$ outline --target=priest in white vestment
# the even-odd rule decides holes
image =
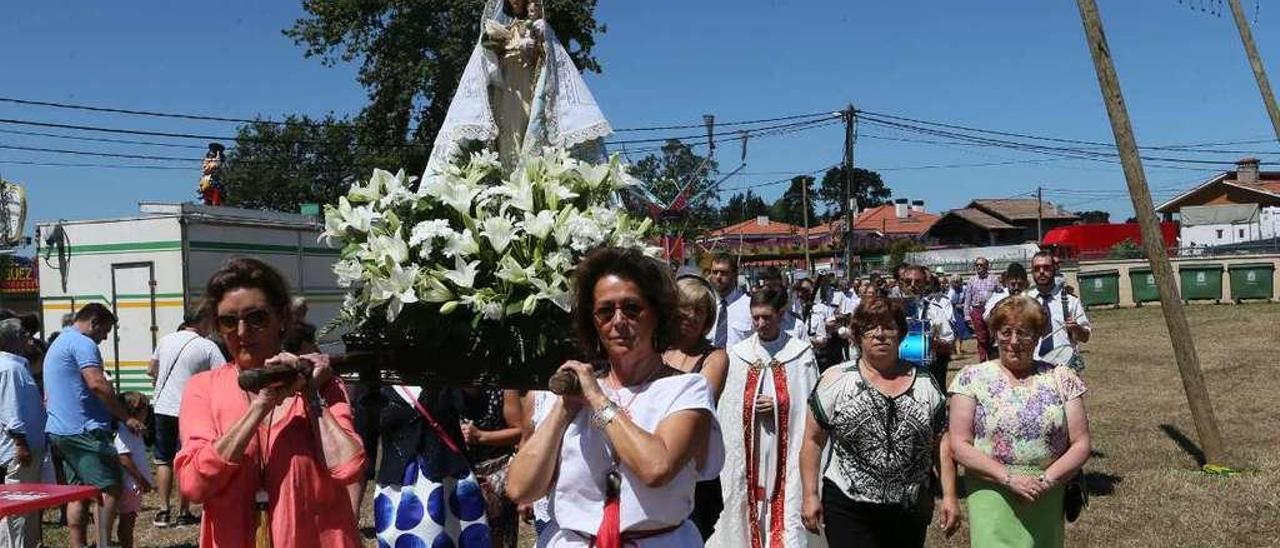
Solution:
[[[810,534],[801,522],[802,495],[798,462],[805,421],[806,402],[818,379],[819,369],[810,343],[793,337],[781,329],[782,317],[789,312],[784,292],[766,286],[751,296],[751,311],[755,334],[729,349],[730,365],[718,411],[727,459],[720,475],[725,507],[707,546],[714,548],[787,548],[826,547],[824,538]]]

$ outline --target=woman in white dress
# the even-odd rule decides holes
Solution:
[[[686,374],[664,363],[662,357],[676,330],[676,291],[671,269],[636,250],[605,248],[593,252],[575,269],[576,300],[572,316],[580,344],[588,355],[602,358],[607,365],[599,374],[590,364],[570,361],[561,368],[575,373],[582,395],[560,397],[513,459],[509,471],[507,493],[515,501],[527,504],[547,495],[551,523],[539,537],[538,546],[619,548],[696,547],[703,545],[697,528],[687,519],[692,510],[695,482],[718,476],[725,456],[714,414],[713,395],[703,375]]]
[[[817,383],[819,369],[810,343],[791,336],[781,328],[783,314],[787,313],[785,292],[776,288],[764,287],[753,293],[750,303],[755,334],[731,347],[729,371],[719,403],[718,415],[723,431],[727,456],[721,479],[724,507],[715,531],[707,542],[707,546],[729,548],[797,548],[826,546],[824,538],[806,531],[801,519],[802,491],[798,465],[806,413],[805,402]]]

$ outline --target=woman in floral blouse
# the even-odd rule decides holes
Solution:
[[[1091,448],[1089,429],[1082,396],[1087,388],[1073,370],[1034,360],[1032,355],[1045,329],[1047,318],[1040,305],[1032,299],[1018,295],[1001,301],[994,309],[988,322],[1000,348],[999,359],[965,367],[950,386],[950,440],[956,460],[966,468],[971,545],[987,547],[1029,547],[1062,546],[1064,541],[1063,486],[1087,461]]]

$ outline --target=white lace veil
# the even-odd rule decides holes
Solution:
[[[585,160],[603,159],[603,138],[611,134],[612,130],[569,55],[545,19],[535,22],[544,33],[545,55],[535,87],[528,126],[525,130],[522,154],[546,146],[555,146],[573,150],[575,156]],[[498,135],[498,127],[491,108],[489,83],[502,81],[497,57],[482,45],[485,21],[491,20],[504,25],[512,22],[502,9],[506,0],[489,0],[480,24],[477,41],[433,146],[424,176],[424,183],[433,179],[467,141],[493,141]]]

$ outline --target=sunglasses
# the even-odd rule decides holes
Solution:
[[[621,311],[623,317],[630,321],[638,321],[644,314],[646,309],[643,305],[636,302],[626,302],[618,304],[608,304],[596,307],[592,312],[593,316],[597,323],[602,324],[606,324],[615,319],[618,311]]]
[[[265,308],[251,311],[240,316],[230,314],[217,316],[216,321],[219,330],[224,336],[237,331],[241,322],[245,324],[249,331],[255,332],[263,330],[270,321],[270,314]]]

